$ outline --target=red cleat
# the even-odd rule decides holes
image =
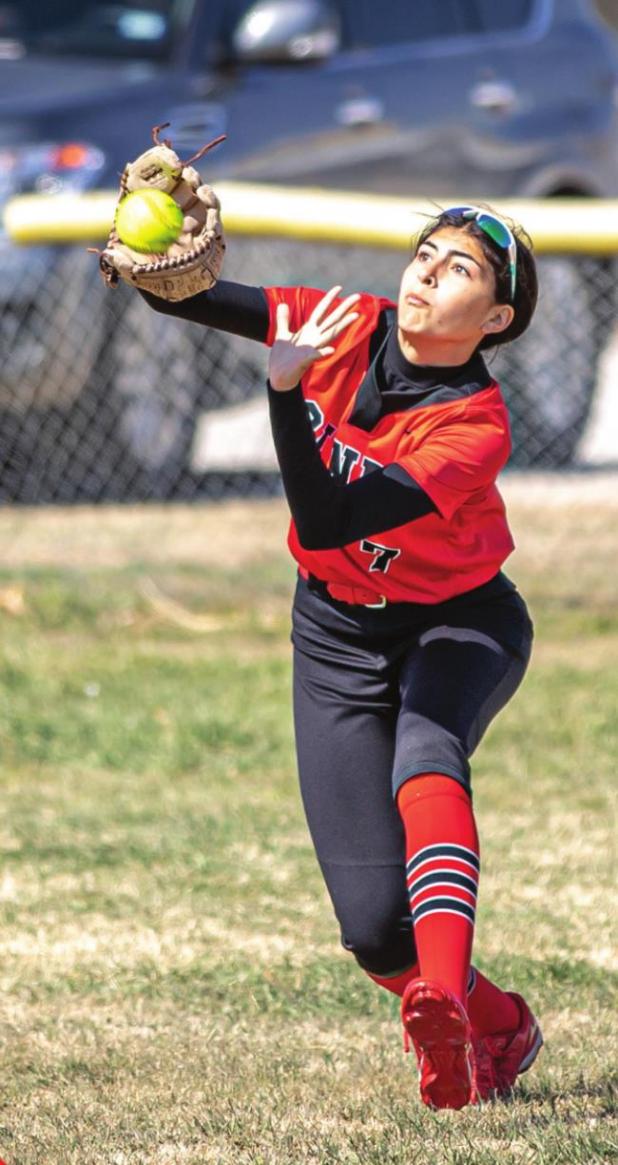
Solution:
[[[518,1075],[530,1068],[537,1056],[543,1044],[543,1038],[538,1022],[523,998],[516,993],[508,992],[520,1011],[520,1023],[514,1031],[473,1039],[477,1069],[477,1085],[479,1096],[483,1099],[509,1096]]]
[[[419,1065],[421,1098],[426,1105],[438,1109],[459,1109],[470,1103],[477,1103],[474,1058],[471,1043],[471,1027],[464,1008],[454,995],[439,983],[418,978],[407,984],[402,1000],[401,1012],[404,1029],[404,1047],[407,1053],[413,1043]]]

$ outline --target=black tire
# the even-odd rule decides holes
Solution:
[[[114,415],[114,441],[119,451],[120,495],[133,499],[188,499],[244,492],[238,475],[206,474],[193,470],[192,455],[197,424],[201,413],[240,403],[263,391],[265,376],[259,354],[251,342],[154,312],[138,294],[121,285],[110,296],[109,342],[106,363],[106,410]]]
[[[0,335],[4,340],[4,357],[0,371],[0,392],[1,446],[0,495],[3,499],[30,504],[78,499],[89,460],[88,445],[91,439],[80,404],[96,376],[104,336],[103,309],[106,294],[95,257],[82,248],[25,248],[17,255],[17,248],[7,247],[2,254],[3,301],[0,311]]]
[[[602,263],[591,259],[567,256],[540,258],[539,265],[540,296],[536,314],[528,331],[513,346],[497,356],[493,368],[502,385],[511,415],[513,442],[511,466],[558,468],[572,464],[591,408],[597,376],[597,364],[606,335],[600,304],[603,296]]]
[[[95,257],[82,248],[29,248],[5,247],[0,264],[2,282],[2,305],[0,313],[0,337],[3,342],[3,358],[0,373],[0,404],[18,411],[66,408],[78,397],[97,362],[101,337],[101,311],[105,293]]]

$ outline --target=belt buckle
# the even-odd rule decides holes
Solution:
[[[371,609],[383,609],[387,604],[387,599],[385,595],[380,595],[378,601],[373,603],[366,603],[362,605],[365,607]]]

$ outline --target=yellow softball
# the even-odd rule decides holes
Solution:
[[[157,189],[144,189],[129,193],[120,202],[115,213],[115,227],[121,241],[134,250],[145,253],[164,253],[167,249],[181,234],[183,223],[183,212],[171,196]]]

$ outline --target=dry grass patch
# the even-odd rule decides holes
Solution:
[[[311,851],[294,776],[287,617],[293,575],[283,556],[284,504],[0,513],[0,536],[7,587],[21,591],[23,604],[2,607],[0,747],[3,753],[0,891],[0,1022],[4,1054],[4,1091],[0,1107],[0,1156],[10,1165],[399,1165],[591,1165],[615,1159],[616,978],[612,975],[611,848],[615,827],[615,712],[618,690],[613,658],[616,642],[613,490],[575,494],[506,477],[504,485],[520,541],[512,572],[533,603],[539,633],[531,673],[516,698],[487,734],[474,767],[484,866],[477,947],[478,965],[531,998],[543,1021],[548,1047],[511,1102],[455,1113],[430,1113],[420,1105],[411,1063],[402,1055],[395,1000],[376,990],[339,948],[334,919]],[[142,585],[145,573],[193,618],[213,613],[229,622],[209,632],[155,610]]]

